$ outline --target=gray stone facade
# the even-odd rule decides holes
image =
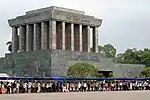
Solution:
[[[102,20],[100,19],[94,18],[93,16],[85,15],[86,14],[82,11],[79,11],[71,9],[64,8],[60,7],[52,6],[53,7],[42,8],[44,9],[39,9],[27,12],[26,13],[25,15],[16,17],[17,18],[11,19],[9,21],[10,26],[19,26],[25,24],[23,25],[27,24],[31,24],[35,22],[48,21],[51,19],[56,20],[63,21],[71,23],[72,22],[78,24],[82,24],[92,26],[100,26],[102,22]]]
[[[96,67],[101,71],[113,71],[114,77],[137,77],[144,68],[144,66],[142,65],[122,64],[118,64],[114,63],[112,59],[100,56],[99,54],[91,52],[70,51],[63,50],[45,50],[41,51],[35,51],[31,52],[19,53],[6,54],[6,56],[5,58],[1,58],[0,62],[1,68],[0,72],[5,72],[11,75],[24,76],[66,76],[67,71],[70,66],[76,63],[81,62],[86,62],[92,64]]]
[[[89,52],[90,48],[90,38],[89,36],[93,34],[93,38],[97,41],[94,41],[93,45],[95,52],[97,52],[98,42],[98,31],[96,31],[90,32],[90,29],[96,30],[99,26],[100,27],[102,23],[102,19],[98,19],[92,16],[86,15],[83,11],[79,11],[71,9],[64,8],[52,6],[53,7],[49,7],[41,9],[30,11],[25,13],[27,14],[20,16],[19,16],[15,18],[8,20],[10,27],[12,27],[12,49],[14,53],[19,52],[31,51],[42,50],[55,49],[68,50],[68,48],[72,50],[73,51],[84,51]],[[17,35],[19,35],[19,49],[17,52],[17,47],[16,45],[17,39]],[[72,27],[67,27],[67,25],[69,25]],[[16,31],[19,29],[21,31]],[[24,45],[25,46],[27,47],[25,49]],[[70,43],[70,45],[66,44]],[[72,38],[70,39],[67,38]]]

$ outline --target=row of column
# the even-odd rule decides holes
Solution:
[[[12,52],[17,52],[18,49],[17,36],[19,36],[19,52],[29,51],[42,50],[50,49],[52,48],[51,45],[51,40],[48,38],[51,38],[50,34],[52,33],[53,34],[55,29],[53,29],[54,27],[55,26],[51,24],[55,22],[51,21],[50,22],[46,22],[38,23],[33,24],[23,25],[19,27],[13,27],[12,30]],[[50,26],[54,26],[52,27]],[[54,38],[53,39],[54,41]]]
[[[12,30],[12,52],[17,52],[18,48],[17,37],[19,32],[19,52],[30,51],[41,50],[52,49],[56,49],[69,50],[68,47],[69,44],[70,46],[70,50],[73,51],[85,51],[90,52],[90,26],[81,25],[72,23],[68,24],[64,22],[59,22],[60,25],[61,23],[61,27],[59,28],[56,21],[49,21],[45,22],[37,23],[33,24],[23,25],[19,27],[13,27]],[[98,50],[98,27],[92,27],[93,29],[93,43],[94,51],[97,52]],[[66,40],[66,38],[70,38],[70,43]],[[67,32],[68,26],[69,28],[69,29],[68,33]],[[58,33],[60,33],[58,38],[57,38]],[[61,48],[58,47],[58,45],[61,45]],[[65,36],[67,35],[65,34],[70,34],[69,36]],[[58,39],[60,38],[61,36],[61,39]],[[60,41],[62,42],[57,42]]]

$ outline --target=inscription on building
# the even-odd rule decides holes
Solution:
[[[66,20],[73,21],[86,23],[90,23],[90,20],[86,20],[84,17],[84,15],[71,13],[70,12],[56,11],[55,10],[54,15],[65,16],[66,18]]]

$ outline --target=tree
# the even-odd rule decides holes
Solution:
[[[8,51],[12,52],[12,43],[13,42],[9,41],[5,44],[8,45]]]
[[[140,50],[139,51],[135,48],[131,49],[127,49],[124,53],[117,54],[117,57],[116,58],[118,63],[132,64],[142,64],[141,61],[142,58],[141,57],[143,52],[144,51]]]
[[[106,57],[108,57],[115,58],[116,52],[116,50],[113,45],[109,44],[107,44],[103,46],[98,46],[98,52],[102,55]],[[90,50],[91,50],[92,53],[94,50],[93,46]]]
[[[124,54],[122,53],[118,54],[117,53],[116,59],[118,63],[124,63]]]
[[[150,66],[150,49],[144,49],[144,50],[141,56],[141,63],[147,66]]]
[[[108,76],[108,77],[112,78],[110,77],[113,77],[113,73],[111,71]]]
[[[104,53],[105,57],[108,57],[115,58],[116,52],[116,50],[113,45],[109,44],[105,45],[104,44],[102,52]]]
[[[95,77],[98,78],[102,78],[103,76],[103,74],[101,73],[95,72]]]
[[[142,64],[146,66],[150,66],[150,49],[138,50],[135,48],[131,49],[127,49],[124,53],[118,54],[117,54],[116,58],[118,63],[133,64]]]
[[[88,63],[77,63],[69,67],[67,74],[68,76],[73,77],[87,78],[88,77],[95,77],[95,73],[99,72],[98,71],[95,67],[95,66]]]
[[[124,63],[135,64],[137,64],[138,63],[137,58],[139,55],[138,54],[138,50],[137,52],[136,48],[132,48],[134,49],[127,49],[124,54]]]
[[[98,51],[101,55],[103,47],[102,46],[98,46]],[[94,52],[94,48],[92,46],[90,49],[91,52]]]
[[[143,77],[150,77],[150,67],[145,67],[145,69],[141,72],[140,76]]]
[[[12,52],[12,43],[13,42],[9,41],[5,44],[8,45],[8,51]],[[17,51],[19,51],[19,35],[17,35],[17,41],[16,39],[17,45]]]

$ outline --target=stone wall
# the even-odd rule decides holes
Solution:
[[[51,60],[51,55],[50,51],[35,51],[33,52],[17,53],[10,54],[6,55],[5,60],[5,70],[7,70],[8,74],[20,76],[50,76],[51,72],[50,74],[51,70],[50,72],[51,61],[50,58]]]
[[[96,53],[89,52],[85,52],[73,51],[75,52],[70,51],[54,50],[52,50],[52,75],[55,76],[65,76],[69,67],[70,66],[76,63],[81,62],[86,62],[92,64],[100,70],[110,71],[114,71],[114,73],[117,73],[119,69],[116,68],[116,64],[112,61],[113,60],[105,57],[103,57]],[[114,74],[117,78],[117,75],[120,76],[119,74]]]
[[[30,52],[18,53],[6,54],[5,57],[0,59],[0,73],[5,72],[10,75],[15,76],[66,76],[67,71],[69,67],[70,66],[76,63],[81,62],[86,62],[92,64],[100,70],[103,71],[113,71],[114,77],[137,77],[144,68],[144,66],[143,65],[123,64],[118,64],[114,63],[112,59],[100,56],[99,54],[90,52],[81,52],[77,51],[71,52],[73,51],[53,50],[44,50],[42,51],[36,51]]]
[[[116,64],[116,66],[119,70],[120,68],[120,73],[122,73],[120,77],[138,77],[140,73],[144,70],[145,66],[144,65],[136,64]]]
[[[5,58],[0,58],[0,72],[5,72],[4,69]]]

